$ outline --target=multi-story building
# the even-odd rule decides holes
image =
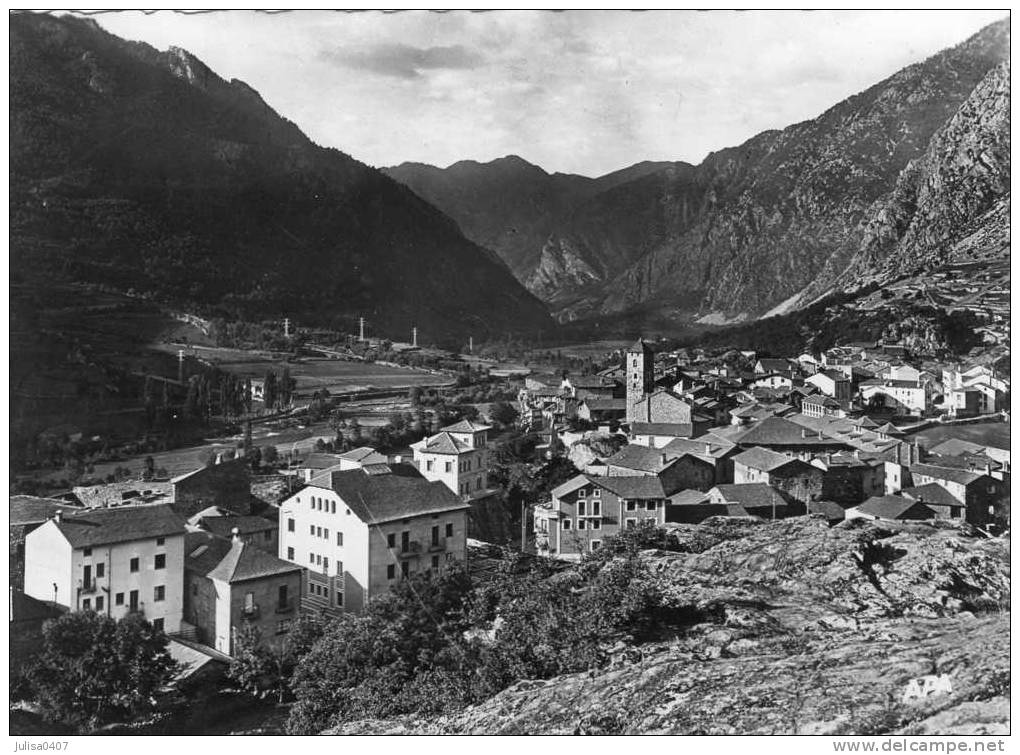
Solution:
[[[579,475],[553,489],[551,503],[535,506],[535,530],[538,553],[568,560],[578,560],[583,554],[598,549],[606,537],[617,534],[624,529],[637,527],[647,520],[660,525],[665,522],[667,495],[659,478],[654,476],[610,477]]]
[[[429,481],[441,481],[453,492],[465,497],[476,497],[488,494],[488,462],[487,434],[491,427],[465,420],[443,428],[439,433],[411,445],[414,460],[422,476]]]
[[[639,421],[642,416],[638,405],[654,388],[654,355],[650,346],[643,339],[639,339],[625,354],[626,386],[626,400],[627,404],[626,417],[628,422]]]
[[[229,539],[223,539],[206,532],[194,532],[187,535],[187,551],[185,565],[185,617],[187,622],[195,627],[200,641],[227,655],[232,655],[238,631],[247,625],[259,628],[262,644],[269,647],[280,647],[291,627],[302,589],[302,568],[244,540],[238,531]]]
[[[394,464],[383,469],[371,468],[327,472],[313,479],[309,486],[282,501],[280,508],[280,558],[305,568],[305,585],[302,590],[302,608],[333,614],[362,611],[373,596],[384,594],[397,579],[419,571],[440,569],[465,560],[468,504],[442,481],[425,479],[410,465]]]
[[[94,510],[72,513],[60,512],[25,537],[25,594],[73,610],[91,610],[120,618],[131,612],[140,612],[157,627],[168,633],[178,632],[182,621],[185,523],[168,505],[158,504]]]

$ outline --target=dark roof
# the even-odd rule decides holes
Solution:
[[[470,506],[443,483],[422,478],[396,474],[380,475],[368,475],[361,469],[333,472],[329,476],[330,488],[340,495],[345,504],[365,523],[374,524],[426,514],[466,509]]]
[[[65,501],[24,495],[10,496],[9,513],[9,525],[14,526],[38,523],[42,523],[52,516],[57,511],[67,511],[72,507]]]
[[[693,424],[683,423],[634,422],[630,422],[630,429],[632,434],[644,434],[669,436],[685,438],[689,438],[693,432]]]
[[[804,398],[802,404],[808,404],[826,406],[840,406],[839,402],[833,398],[822,394],[816,394],[814,395],[810,395]]]
[[[628,350],[628,353],[635,352],[652,352],[653,350],[651,346],[645,342],[643,338],[639,338]]]
[[[835,501],[827,500],[811,501],[807,504],[807,512],[810,514],[821,514],[831,521],[841,520],[845,519],[845,508]]]
[[[260,516],[207,516],[200,519],[200,526],[216,536],[228,538],[232,535],[233,528],[237,528],[240,535],[276,529],[279,525]]]
[[[426,441],[420,448],[423,452],[450,455],[457,455],[466,451],[471,450],[469,446],[455,438],[444,430],[438,434],[427,439]]]
[[[231,583],[263,578],[297,571],[301,572],[302,567],[281,559],[258,547],[239,540],[233,540],[228,550],[216,567],[205,575],[209,578]]]
[[[899,496],[889,495],[871,497],[854,509],[883,519],[932,519],[936,516],[934,511],[928,507],[916,501]]]
[[[458,422],[440,429],[444,432],[473,433],[491,429],[491,426],[473,422],[464,418]]]
[[[945,488],[937,483],[928,483],[926,484],[902,489],[900,492],[904,496],[923,503],[948,506],[962,506],[963,504],[957,499]]]
[[[676,493],[669,497],[669,505],[682,506],[698,505],[706,503],[710,500],[709,495],[705,492],[692,489],[688,489]]]
[[[300,465],[302,468],[313,469],[326,469],[340,464],[341,460],[341,456],[336,454],[314,453],[310,453]]]
[[[620,449],[616,454],[606,459],[605,464],[619,467],[657,473],[674,461],[680,454],[668,452],[663,449],[657,449],[637,444],[630,444]]]
[[[589,477],[591,482],[613,493],[622,499],[661,499],[666,497],[661,481],[657,476],[645,475],[638,476],[627,476]]]
[[[785,466],[798,460],[780,453],[761,447],[754,447],[733,457],[734,463],[738,463],[751,468],[763,471],[772,471]]]
[[[665,445],[661,450],[672,456],[678,456],[684,453],[706,459],[719,459],[738,447],[727,439],[709,432],[695,439],[683,438],[675,438]]]
[[[824,436],[818,437],[819,433],[809,431],[801,425],[781,417],[771,416],[758,421],[748,429],[733,438],[734,442],[744,446],[765,445],[788,445],[803,446],[808,445],[831,446],[841,442]]]
[[[44,602],[26,594],[22,590],[12,589],[10,593],[9,614],[9,622],[41,622],[47,619],[59,617],[64,612],[51,603]]]
[[[929,449],[932,454],[951,455],[978,454],[984,453],[986,448],[995,448],[997,447],[983,445],[957,438],[949,438],[936,445]],[[1009,450],[1007,449],[995,449],[998,450]]]
[[[340,455],[341,459],[358,462],[365,462],[365,460],[371,458],[373,463],[384,463],[388,460],[386,456],[382,454],[370,447],[364,446],[355,448]]]
[[[185,533],[185,521],[166,504],[155,504],[91,510],[80,513],[65,513],[56,526],[74,548],[78,548],[148,539],[164,536],[181,535]]]
[[[918,474],[965,485],[970,484],[984,476],[983,472],[972,471],[963,469],[936,466],[927,464],[914,464],[909,467],[912,474]]]
[[[626,399],[584,398],[583,402],[590,410],[626,410]]]
[[[756,364],[760,364],[765,372],[790,372],[792,367],[789,361],[783,358],[759,358]]]
[[[752,508],[771,507],[774,503],[777,509],[786,507],[786,502],[775,488],[765,483],[745,483],[743,484],[723,484],[715,486],[709,493],[711,498],[712,491],[716,491],[723,500],[729,503],[736,503],[748,509]]]

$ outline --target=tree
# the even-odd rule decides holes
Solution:
[[[279,386],[280,400],[281,406],[285,407],[290,405],[295,381],[291,378],[289,365],[284,365]]]
[[[29,669],[28,676],[34,699],[46,719],[72,726],[83,732],[91,731],[108,722],[131,719],[152,711],[156,705],[154,697],[172,678],[177,666],[167,652],[167,635],[156,629],[139,614],[131,614],[120,620],[92,612],[68,613],[44,625],[43,648],[37,660]]]
[[[500,400],[493,403],[489,410],[489,419],[494,422],[504,427],[513,425],[519,417],[519,413],[516,408],[508,402]]]
[[[155,475],[155,463],[152,456],[147,456],[144,461],[144,468],[142,476],[142,480],[148,481],[153,479]]]
[[[234,637],[232,661],[228,669],[228,677],[236,683],[243,690],[256,696],[264,690],[272,670],[272,662],[269,652],[261,646],[261,631],[254,625],[246,624]]]
[[[279,458],[278,449],[274,446],[266,446],[262,452],[262,460],[268,467],[276,464]]]
[[[278,400],[278,395],[276,375],[272,370],[266,372],[264,380],[263,399],[265,408],[270,410],[274,408]]]
[[[411,406],[416,408],[420,406],[423,391],[421,387],[415,386],[409,389],[408,398]]]

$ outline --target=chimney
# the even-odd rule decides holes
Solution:
[[[817,437],[819,440],[823,439],[823,435],[821,430],[819,429],[817,433]]]
[[[402,455],[397,454],[393,458],[393,464],[401,464],[403,461]]]
[[[60,523],[62,520],[62,510],[58,510],[53,514],[53,519],[56,523]]]
[[[807,436],[808,432],[806,428],[802,428],[802,438],[807,438]]]
[[[826,462],[827,466],[831,466],[832,464],[833,454],[830,452],[826,454]]]
[[[231,531],[232,537],[232,542],[239,542],[241,541],[239,528],[233,527]]]
[[[859,449],[855,449],[853,453],[853,456],[855,460],[859,460],[860,458],[860,451]]]
[[[711,443],[706,442],[705,445],[705,454],[707,455],[711,455],[712,448]]]
[[[986,461],[985,466],[985,473],[987,476],[991,476],[992,469],[991,467],[991,463]]]
[[[667,455],[665,452],[661,453],[661,464],[664,466],[667,462]]]

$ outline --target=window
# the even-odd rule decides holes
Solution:
[[[598,549],[601,545],[601,541],[599,540],[592,540],[590,543],[590,547],[592,551],[594,551]]]
[[[388,533],[387,536],[387,545],[390,549],[395,547],[395,533]]]
[[[288,521],[287,528],[289,532],[294,532],[295,530],[295,521],[293,518],[289,518]]]
[[[280,585],[278,588],[278,606],[281,608],[286,608],[288,604],[288,585]]]
[[[336,604],[339,608],[343,606],[343,593],[338,591],[337,593],[336,591]]]
[[[591,515],[596,516],[600,515],[601,506],[600,501],[591,501]]]
[[[598,519],[594,519],[590,521],[590,528],[594,530],[601,529],[601,521]]]
[[[634,529],[636,526],[637,520],[635,519],[629,518],[625,520],[627,529]]]
[[[102,611],[104,608],[104,596],[97,596],[95,602],[95,606],[97,611]]]
[[[439,569],[439,555],[434,555],[431,559],[431,569]]]
[[[96,579],[105,577],[105,563],[96,563],[95,569],[96,575]]]
[[[315,533],[316,537],[321,538],[322,538],[322,528],[320,527],[316,527],[316,531]]]
[[[323,568],[324,572],[328,571],[329,565],[329,561],[328,557],[324,557],[323,560]]]
[[[427,460],[426,463],[426,471],[430,472],[434,471],[434,464],[433,460]]]
[[[308,587],[309,589],[309,594],[315,594],[315,586],[313,583],[309,583]]]
[[[600,498],[601,496],[601,489],[597,488],[593,490],[592,498]]]
[[[124,604],[124,592],[120,592],[115,594],[115,605],[120,606]]]
[[[139,607],[139,594],[138,590],[131,590],[129,594],[129,610],[133,612],[137,611]]]
[[[317,566],[321,565],[322,561],[322,557],[321,554],[316,554],[316,564]]]
[[[314,553],[310,553],[309,556],[309,563],[314,565],[315,561],[315,557]]]
[[[90,548],[84,548],[83,551],[83,556],[86,557],[91,557],[92,553],[92,549]]]
[[[339,560],[335,563],[336,573],[337,576],[343,576],[343,562]]]
[[[278,622],[277,634],[287,633],[290,628],[290,620],[282,620]]]
[[[134,573],[139,571],[139,558],[136,557],[131,559],[129,563],[129,568],[130,572]]]
[[[331,510],[330,514],[336,514],[336,502],[332,501],[330,505]]]
[[[82,602],[82,609],[86,611],[91,610],[91,599],[85,598]]]
[[[445,537],[452,537],[454,530],[452,523],[447,523],[445,527]]]
[[[657,507],[657,501],[646,501],[646,511],[655,511]]]
[[[439,527],[434,525],[431,529],[431,545],[435,546],[439,546]]]
[[[328,528],[324,528],[323,531],[323,538],[327,540],[329,539],[329,532]]]
[[[310,506],[314,511],[315,505],[315,501],[313,496],[310,500]]]
[[[577,522],[577,529],[580,530],[584,530],[586,527],[586,520],[584,519],[579,519]]]
[[[582,500],[577,502],[576,507],[577,505],[577,512],[578,516],[584,516],[586,513],[586,509],[587,509],[585,501]]]
[[[255,603],[254,600],[254,592],[248,592],[245,594],[244,605],[244,609],[246,612],[250,612],[254,610]]]
[[[387,579],[394,579],[395,575],[395,565],[390,563],[387,567]]]
[[[626,501],[626,511],[637,511],[637,503],[634,501]]]
[[[165,622],[165,618],[155,618],[152,623],[155,630],[159,632],[164,632]]]
[[[577,498],[582,499],[586,498],[586,489],[584,488],[580,488],[577,493]]]
[[[402,531],[401,534],[401,552],[406,553],[410,550],[410,546],[409,531]]]
[[[476,489],[480,490],[482,487],[482,480],[483,479],[480,478],[476,479]]]
[[[154,587],[154,601],[159,602],[165,600],[165,586],[159,585]]]
[[[562,523],[562,528],[565,532],[566,531],[571,529],[571,520],[569,519],[564,519]]]
[[[452,471],[452,462],[447,461],[446,463],[445,461],[445,472],[449,473],[450,472]]]
[[[166,566],[166,554],[156,554],[154,557],[154,569],[164,569]],[[97,574],[98,577],[98,571]]]
[[[337,532],[336,538],[337,542],[337,546],[343,546],[343,533],[341,532]]]
[[[160,537],[156,539],[156,545],[159,546],[164,546],[165,544],[165,537]]]
[[[410,562],[405,560],[401,564],[401,572],[403,577],[408,577],[410,573]]]
[[[287,550],[287,560],[292,561],[294,560],[295,556],[295,552],[293,547],[288,547]]]
[[[315,527],[314,525],[310,525],[310,534],[311,536],[315,536]]]

